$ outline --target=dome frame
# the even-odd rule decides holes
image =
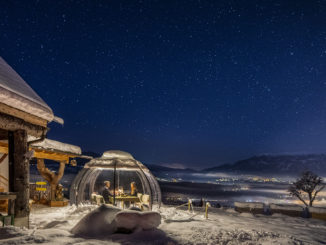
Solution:
[[[118,170],[121,174],[125,171],[130,171],[135,172],[139,179],[144,193],[145,194],[149,195],[149,209],[152,209],[153,205],[158,205],[159,208],[161,204],[161,191],[158,182],[148,168],[138,161],[133,158],[131,154],[121,151],[111,151],[105,151],[101,157],[92,159],[92,160],[85,164],[84,168],[79,172],[73,181],[70,190],[70,203],[77,205],[81,203],[90,201],[91,194],[94,190],[96,180],[100,174],[107,170],[113,171],[113,190],[115,190],[119,187],[119,177]],[[116,205],[116,193],[113,191],[113,205]]]

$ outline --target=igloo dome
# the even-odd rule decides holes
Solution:
[[[70,202],[73,204],[88,203],[86,202],[107,203],[117,205],[128,203],[128,205],[137,205],[141,207],[145,207],[152,209],[153,205],[161,205],[161,191],[158,183],[148,168],[138,161],[129,153],[117,150],[110,150],[103,153],[101,157],[95,158],[88,162],[75,178],[70,189]]]

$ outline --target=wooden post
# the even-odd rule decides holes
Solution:
[[[210,203],[208,202],[206,202],[205,209],[205,218],[208,219],[208,207],[210,207]]]
[[[11,137],[9,133],[9,147],[13,147],[13,149],[10,149],[11,157],[10,161],[12,165],[9,178],[14,182],[9,182],[13,185],[9,188],[13,188],[13,192],[17,193],[17,197],[15,203],[15,225],[23,227],[29,227],[29,215],[30,211],[29,206],[29,194],[30,196],[29,187],[29,160],[25,156],[28,150],[27,141],[27,134],[25,130],[18,130],[14,131]]]
[[[9,192],[14,192],[14,134],[12,131],[8,131],[8,150],[9,172]]]
[[[191,210],[191,206],[192,202],[191,199],[188,199],[188,212],[192,211]]]

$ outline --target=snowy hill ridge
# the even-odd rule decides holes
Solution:
[[[318,174],[326,175],[326,154],[317,154],[283,155],[273,155],[270,154],[266,155],[254,156],[250,158],[238,161],[232,164],[224,164],[216,167],[210,168],[203,170],[206,172],[225,172],[248,173],[261,173],[272,174],[297,175],[303,171],[308,170],[312,171]]]
[[[145,164],[155,175],[160,176],[165,173],[174,174],[179,173],[186,174],[201,173],[214,172],[233,173],[240,174],[238,173],[251,174],[266,174],[264,175],[272,174],[297,176],[300,173],[305,170],[309,170],[321,175],[326,176],[326,154],[291,154],[283,155],[263,154],[265,155],[254,156],[247,159],[237,161],[233,163],[224,164],[219,166],[208,168],[201,170],[197,170],[189,168],[182,169],[174,168],[153,164]],[[65,173],[76,173],[82,169],[85,163],[89,161],[88,159],[82,159],[77,159],[78,165],[77,167],[73,167],[67,166]],[[50,164],[50,162],[46,165],[51,169],[57,169],[57,163]],[[96,153],[86,154],[87,155],[92,155],[96,156]]]

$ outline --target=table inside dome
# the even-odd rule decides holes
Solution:
[[[161,200],[161,192],[158,182],[148,168],[140,162],[134,159],[132,155],[126,152],[115,150],[103,152],[102,157],[94,158],[84,165],[84,167],[75,178],[71,186],[70,193],[70,200],[71,204],[75,204],[91,202],[95,201],[98,204],[103,203],[103,195],[107,196],[109,194],[103,192],[107,184],[111,193],[109,198],[111,204],[116,205],[118,201],[124,208],[126,203],[133,203],[142,208],[151,210],[154,205],[160,206]],[[131,195],[131,186],[132,182],[136,192],[140,195],[135,196]]]
[[[124,210],[125,206],[125,202],[129,202],[133,203],[140,202],[140,198],[136,196],[126,196],[122,195],[124,196],[115,196],[115,200],[118,201],[119,201],[122,203],[122,207]]]

